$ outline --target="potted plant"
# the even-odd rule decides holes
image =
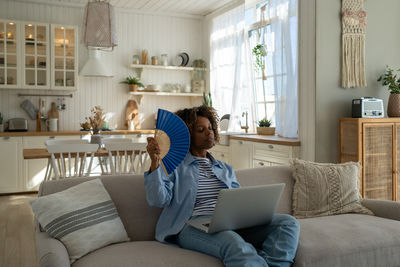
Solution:
[[[4,130],[3,121],[3,117],[0,111],[0,132],[3,132]]]
[[[261,44],[257,44],[252,50],[252,53],[255,57],[254,67],[256,71],[261,71],[263,79],[266,79],[265,68],[264,61],[265,57],[267,54],[267,49],[265,45]]]
[[[212,106],[212,102],[211,93],[207,93],[209,94],[207,96],[205,92],[203,92],[203,106],[213,107]]]
[[[389,101],[388,99],[387,113],[388,117],[400,117],[400,78],[397,78],[397,74],[394,73],[394,70],[387,66],[386,65],[386,70],[384,74],[379,77],[377,81],[381,81],[383,86],[388,86],[388,90],[390,91]],[[398,69],[397,72],[399,71]]]
[[[144,87],[144,85],[140,82],[140,78],[137,78],[132,76],[128,76],[121,82],[127,84],[128,84],[130,91],[137,91],[139,87]]]
[[[275,127],[270,127],[271,125],[271,121],[265,118],[259,121],[258,120],[257,134],[262,135],[274,135],[275,133]]]
[[[90,125],[91,131],[92,129],[92,134],[90,143],[100,144],[99,145],[100,147],[102,143],[101,138],[103,138],[99,134],[99,133],[103,126],[105,121],[105,115],[101,106],[95,106],[95,107],[91,109],[91,116],[87,117],[85,117],[86,122],[80,125],[85,129]]]

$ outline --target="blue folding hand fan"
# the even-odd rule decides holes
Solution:
[[[178,165],[182,162],[186,155],[189,149],[190,145],[190,134],[188,129],[186,125],[179,116],[166,110],[160,109],[159,108],[157,116],[156,128],[155,137],[161,149],[161,153],[160,157],[166,173],[168,175],[174,171]]]

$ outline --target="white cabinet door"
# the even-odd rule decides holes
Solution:
[[[51,89],[70,90],[76,90],[77,88],[78,63],[77,26],[52,25],[51,26],[51,39],[52,37],[51,46]]]
[[[20,67],[20,55],[18,52],[21,46],[20,37],[20,26],[17,21],[13,21],[1,20],[0,23],[0,88],[20,88],[21,84],[20,82],[21,78]]]
[[[222,161],[226,163],[230,164],[231,160],[230,158],[230,154],[229,147],[227,146],[219,145],[215,145],[214,147],[209,150],[209,151],[215,159]]]
[[[20,24],[23,37],[22,46],[22,75],[23,79],[22,84],[24,88],[31,89],[49,89],[50,85],[50,69],[49,29],[48,31],[49,25],[47,24],[33,23],[28,22]]]
[[[0,193],[20,192],[22,187],[23,173],[22,162],[23,158],[22,151],[22,137],[1,137],[0,140]]]
[[[253,161],[252,163],[253,153],[253,143],[240,140],[232,140],[231,138],[230,143],[230,148],[231,164],[235,170],[251,168],[253,167]]]

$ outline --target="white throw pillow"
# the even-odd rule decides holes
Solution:
[[[350,162],[338,164],[324,163],[319,163],[295,159],[290,163],[293,170],[294,184],[292,204],[293,206],[293,215],[297,218],[306,218],[348,213],[359,213],[373,215],[371,211],[364,207],[361,203],[362,198],[359,192],[359,176],[361,169],[361,164],[354,162]]]
[[[100,179],[95,179],[77,185],[63,191],[48,195],[39,197],[30,201],[31,206],[34,214],[41,226],[50,236],[59,240],[64,244],[67,249],[71,263],[92,251],[110,244],[120,242],[129,241],[129,238],[115,207],[108,193],[104,187]]]

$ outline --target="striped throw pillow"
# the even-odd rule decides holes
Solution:
[[[42,227],[50,236],[59,240],[64,244],[67,249],[71,263],[92,251],[110,244],[120,242],[129,241],[126,231],[118,214],[114,204],[99,178],[79,184],[66,190],[34,199],[30,201],[31,206],[36,218]]]

